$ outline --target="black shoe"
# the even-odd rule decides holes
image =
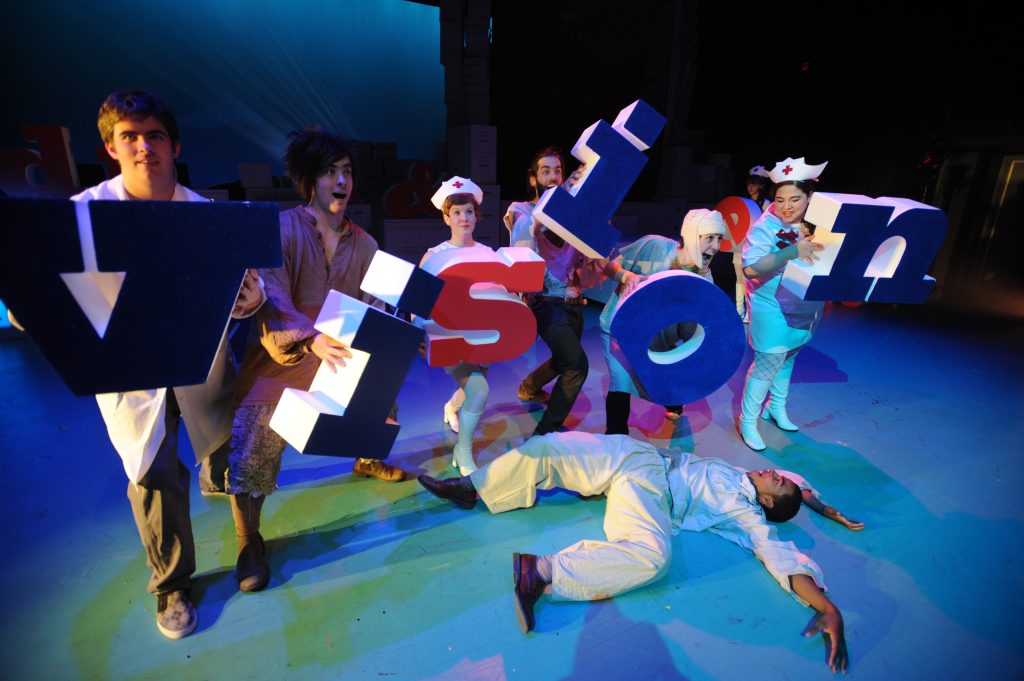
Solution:
[[[240,590],[244,592],[254,592],[264,589],[269,581],[269,569],[266,559],[266,550],[264,541],[258,531],[253,539],[252,537],[239,554],[236,564],[236,577],[238,581]]]
[[[539,425],[533,432],[528,439],[535,437],[556,433],[563,433],[570,432],[570,429],[564,426],[557,426],[551,429],[542,429]]]
[[[476,490],[468,477],[453,478],[445,480],[439,480],[427,475],[420,475],[418,480],[423,487],[436,496],[454,503],[461,508],[470,509],[476,505],[478,498]]]
[[[541,578],[537,570],[537,556],[533,554],[527,554],[513,553],[513,571],[515,584],[514,595],[514,605],[517,619],[524,634],[534,630],[535,621],[533,610],[535,604],[544,591],[546,584]]]

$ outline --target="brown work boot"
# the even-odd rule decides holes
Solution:
[[[260,533],[256,532],[254,536],[249,537],[245,545],[239,553],[236,564],[236,577],[239,584],[239,589],[244,592],[254,592],[264,589],[269,581],[269,569],[266,559],[266,552],[265,543]]]
[[[517,393],[517,397],[521,400],[528,401],[533,401],[543,403],[548,403],[551,394],[542,388],[534,392],[524,381],[520,383]]]
[[[365,477],[373,477],[379,480],[387,482],[398,482],[404,480],[406,475],[405,471],[401,468],[384,463],[383,460],[358,458],[353,466],[353,473]]]

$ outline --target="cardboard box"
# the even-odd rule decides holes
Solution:
[[[692,147],[683,147],[677,146],[675,147],[666,147],[662,149],[662,155],[663,163],[668,164],[692,164],[693,151]]]
[[[213,201],[230,201],[228,189],[194,189],[195,192],[204,197]]]
[[[464,86],[466,81],[465,68],[464,64],[449,64],[444,66],[444,83],[446,89],[450,87]]]
[[[464,73],[467,78],[478,78],[489,77],[490,73],[490,63],[488,57],[465,56],[462,62]]]
[[[408,179],[408,172],[409,168],[413,162],[411,159],[387,159],[383,161],[384,167],[384,177],[391,179],[404,180]]]
[[[731,165],[731,154],[725,153],[708,153],[708,162],[709,164],[719,168],[729,168]]]
[[[450,143],[454,140],[459,145],[465,144],[474,151],[480,153],[496,153],[497,147],[497,130],[495,126],[472,124],[451,129],[447,132]]]
[[[274,202],[283,201],[299,201],[300,197],[296,189],[290,188],[258,187],[250,187],[245,189],[245,197],[247,201],[270,201]]]
[[[701,166],[689,163],[670,163],[666,162],[659,168],[658,177],[669,181],[686,180],[699,180],[701,176]]]
[[[489,19],[492,11],[491,0],[468,0],[467,15],[470,19]]]
[[[461,64],[463,57],[463,41],[457,42],[440,42],[439,61],[442,65]]]
[[[382,239],[384,248],[387,252],[412,262],[418,264],[426,250],[450,238],[451,234],[450,230],[441,219],[383,219],[382,224]]]
[[[452,173],[471,178],[480,185],[496,183],[497,174],[497,130],[494,126],[478,125],[469,125],[450,128],[448,132],[448,168]],[[471,110],[467,107],[466,114],[479,113],[479,109]]]
[[[439,7],[439,19],[442,21],[461,20],[466,12],[466,0],[440,0]]]
[[[375,158],[383,160],[392,160],[397,159],[397,144],[394,142],[384,142],[382,143],[374,143],[374,152]]]
[[[698,182],[694,180],[680,179],[676,179],[661,177],[658,183],[658,194],[666,196],[696,197],[698,189]]]
[[[488,38],[490,34],[491,26],[490,14],[482,17],[467,17],[464,21],[465,34],[467,39],[472,36],[478,36]]]
[[[241,186],[245,188],[252,187],[273,187],[273,178],[271,170],[271,165],[266,163],[241,163],[239,166],[239,174]]]
[[[357,181],[361,179],[383,177],[383,161],[380,159],[371,159],[358,162],[356,171],[357,175]]]
[[[346,216],[356,224],[364,229],[369,229],[372,224],[372,205],[365,203],[350,204],[346,208]]]
[[[456,20],[440,20],[440,39],[441,43],[450,42],[462,44],[464,37],[464,25],[462,19]]]
[[[490,96],[481,96],[467,95],[467,113],[469,120],[475,123],[483,123],[490,120]]]

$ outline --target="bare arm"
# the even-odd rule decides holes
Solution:
[[[619,284],[618,291],[621,297],[624,298],[631,294],[637,287],[642,282],[646,279],[646,276],[633,272],[622,265],[622,256],[620,255],[613,259],[606,261],[603,271],[604,275]]]
[[[803,489],[802,491],[803,503],[817,513],[846,527],[852,531],[861,531],[864,527],[864,523],[857,520],[848,518],[835,508],[824,503],[809,490]]]
[[[802,574],[790,575],[790,583],[792,590],[811,606],[816,612],[802,633],[809,638],[820,631],[823,635],[826,646],[826,660],[832,672],[845,672],[849,662],[845,639],[844,624],[841,612],[828,598],[809,576]]]
[[[743,272],[749,278],[766,275],[782,268],[790,261],[798,258],[812,265],[818,258],[815,252],[823,250],[824,246],[813,241],[813,234],[776,252],[767,254],[763,256],[752,264],[744,268]]]

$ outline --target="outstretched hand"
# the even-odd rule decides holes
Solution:
[[[823,513],[826,517],[846,527],[852,531],[859,531],[865,528],[864,523],[855,519],[846,518],[838,509],[830,506],[826,506]]]
[[[346,366],[345,359],[352,356],[347,346],[330,337],[320,332],[314,339],[310,347],[311,351],[323,360],[333,372],[337,372],[337,367],[342,367]]]
[[[820,631],[824,637],[826,652],[826,661],[833,673],[840,672],[845,673],[848,665],[848,654],[846,646],[843,621],[841,613],[836,608],[826,612],[814,615],[801,634],[808,638],[812,637]]]

